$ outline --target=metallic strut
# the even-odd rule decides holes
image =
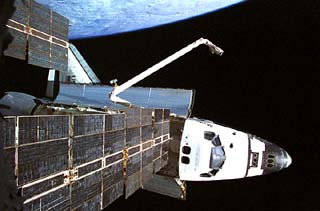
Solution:
[[[147,77],[179,58],[189,52],[201,45],[203,44],[208,46],[211,53],[216,54],[220,56],[222,55],[224,51],[220,48],[215,45],[210,41],[206,39],[202,38],[199,39],[180,50],[165,59],[149,68],[143,72],[129,80],[123,84],[119,86],[115,86],[114,89],[109,95],[110,100],[117,103],[127,104],[131,105],[131,103],[125,100],[118,97],[119,94],[132,86]],[[114,81],[116,80],[111,80]]]

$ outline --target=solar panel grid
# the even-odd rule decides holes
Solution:
[[[0,118],[0,140],[4,141],[3,142],[3,146],[6,147],[13,147],[15,144],[15,132],[16,122],[16,118],[12,117],[10,117],[5,119]]]
[[[105,133],[104,151],[104,155],[107,155],[116,153],[123,150],[125,145],[125,129],[121,129],[123,130],[109,131]]]
[[[66,138],[68,137],[69,123],[69,118],[66,116],[46,116],[44,117],[38,118],[39,126],[38,124],[39,136],[39,141],[50,140],[55,139]]]
[[[4,127],[2,136],[12,144],[17,130],[18,145],[12,146],[7,145],[5,149],[8,157],[14,161],[18,157],[16,168],[18,173],[17,183],[23,195],[26,199],[24,209],[29,210],[47,209],[58,210],[87,210],[98,210],[102,209],[124,194],[126,198],[130,196],[152,177],[154,171],[154,145],[152,125],[153,111],[134,108],[124,112],[124,114],[113,114],[109,115],[101,114],[79,115],[35,116],[10,118],[5,122],[0,122]],[[157,146],[157,161],[161,167],[161,141]],[[144,139],[141,132],[145,127],[145,134]],[[126,148],[128,153],[126,158],[123,153]],[[126,128],[129,124],[132,128]],[[143,128],[141,122],[145,123]],[[125,192],[122,191],[125,186]]]
[[[153,126],[154,130],[154,138],[158,138],[162,136],[162,131],[163,123],[161,122],[155,122]]]
[[[152,134],[153,132],[152,125],[144,125],[146,126],[142,126],[141,129],[141,142],[143,143],[147,141],[152,139]]]
[[[11,57],[23,60],[26,60],[26,50],[27,40],[27,36],[26,34],[16,30],[9,28],[8,27],[8,32],[10,33],[13,38],[13,40],[9,43],[8,48],[4,51],[4,55],[7,56],[11,56]]]
[[[128,156],[126,159],[126,165],[125,174],[126,172],[125,181],[125,198],[127,198],[133,194],[136,191],[141,188],[141,165],[142,161],[141,152],[141,119],[142,113],[140,108],[134,108],[132,109],[128,109],[125,111],[126,119],[126,146],[128,150]]]
[[[53,11],[52,12],[52,34],[53,36],[65,41],[68,41],[69,23],[69,20],[61,15]]]
[[[20,145],[33,143],[43,141],[57,139],[68,138],[69,122],[69,118],[66,116],[45,116],[41,117],[18,117],[18,121],[19,127],[18,131],[19,141]]]
[[[167,165],[168,161],[168,150],[169,150],[168,146],[170,139],[170,110],[166,109],[156,109],[155,112],[154,129],[155,147],[154,145],[153,157],[154,171],[155,173],[159,171],[165,166]]]
[[[70,187],[71,186],[67,185],[60,188],[59,188],[55,191],[49,193],[43,196],[44,197],[37,198],[24,204],[23,209],[24,210],[29,211],[44,210],[48,210],[63,211],[70,210]]]
[[[114,201],[119,198],[123,195],[123,190],[124,184],[123,180],[118,183],[117,183],[112,187],[105,190],[104,189],[103,196],[103,204],[102,202],[103,206],[102,207],[104,208],[111,204]]]
[[[56,141],[46,142],[23,146],[19,146],[18,151],[18,164],[17,166],[18,170],[17,174],[18,174],[17,180],[19,186],[32,182],[36,180],[68,169],[68,162],[67,164],[68,156],[68,139],[62,139]]]
[[[74,209],[79,208],[85,206],[84,202],[91,203],[87,200],[91,200],[95,197],[101,197],[101,186],[102,184],[101,171],[98,171],[83,178],[78,180],[76,180],[72,183],[71,184],[71,209]],[[101,198],[97,204],[100,210],[100,204]]]
[[[46,68],[50,67],[50,43],[46,41],[36,37],[30,36],[28,40],[28,64],[30,64]]]
[[[29,0],[26,0],[25,3],[21,0],[16,0],[14,1],[15,11],[12,16],[11,19],[23,24],[26,25],[28,20],[28,16],[29,4]]]
[[[49,190],[63,184],[64,182],[64,175],[62,174],[56,176],[51,179],[45,180],[36,184],[32,186],[28,186],[22,189],[22,194],[25,198],[29,198],[33,196]]]
[[[52,43],[51,42],[50,57],[50,68],[62,71],[67,71],[68,69],[68,48]]]
[[[107,166],[116,162],[123,159],[123,155],[122,151],[117,153],[116,153],[110,156],[107,156],[105,159],[105,165]]]
[[[38,30],[47,34],[51,34],[51,10],[42,5],[32,1],[31,6],[31,8],[29,12],[29,25],[30,27]]]
[[[78,167],[78,177],[81,177],[97,170],[101,168],[102,168],[102,159],[100,159],[94,162],[84,166]]]
[[[8,169],[12,169],[13,172],[15,169],[15,152],[16,152],[15,148],[5,148],[4,151],[3,159],[7,162],[8,168]]]
[[[126,131],[126,147],[132,147],[140,144],[141,140],[140,129],[140,127],[134,127],[132,128],[127,128]]]
[[[93,135],[83,136],[79,137],[75,137],[73,140],[72,147],[73,153],[73,157],[72,162],[73,160],[73,165],[71,166],[75,167],[80,165],[100,158],[103,157],[103,134],[95,134]]]
[[[28,59],[28,63],[45,68],[50,68],[62,71],[68,71],[68,31],[69,23],[68,19],[32,0],[27,0],[23,1],[19,0],[15,2],[16,9],[13,15],[7,24],[9,32],[13,38],[13,40],[5,51],[4,55],[24,60]],[[25,55],[28,51],[28,57]]]
[[[74,119],[74,134],[75,136],[84,135],[88,135],[92,134],[103,133],[104,131],[104,115],[95,115],[89,114],[91,115],[87,115],[75,116]]]
[[[123,114],[114,114],[112,115],[107,115],[105,116],[106,120],[105,118],[106,125],[105,123],[106,128],[105,129],[106,131],[113,130],[123,129],[125,126],[125,115]]]

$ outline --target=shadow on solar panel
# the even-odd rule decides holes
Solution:
[[[154,114],[163,113],[163,109],[158,110],[134,108],[120,113],[108,114],[25,116],[9,117],[2,121],[2,137],[5,142],[5,151],[13,170],[16,171],[17,177],[16,182],[25,200],[24,205],[24,210],[51,209],[87,209],[100,210],[107,206],[115,200],[123,195],[127,198],[150,181],[155,173],[167,164],[168,147],[164,147],[169,138],[169,133],[166,134],[166,140],[162,140],[163,136],[162,131],[153,132],[156,125],[169,123],[161,117],[154,118]]]

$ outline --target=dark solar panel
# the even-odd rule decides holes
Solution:
[[[102,168],[102,161],[101,159],[95,162],[91,163],[90,163],[84,166],[78,167],[78,176],[81,177],[85,175],[95,171],[101,168]]]
[[[170,109],[164,109],[163,113],[164,111],[163,115],[164,121],[165,121],[169,120],[170,116]]]
[[[152,129],[152,125],[145,125],[147,126],[142,126],[141,131],[141,141],[144,142],[145,142],[152,139],[152,135],[153,131]]]
[[[155,109],[154,113],[155,111],[155,122],[162,122],[163,118],[163,109]]]
[[[71,186],[68,185],[58,188],[53,191],[48,193],[41,197],[28,202],[24,204],[23,209],[24,210],[49,210],[54,208],[54,210],[62,210],[60,211],[70,210],[70,202],[71,204],[70,197],[70,187]]]
[[[29,39],[28,58],[28,63],[34,65],[46,68],[49,68],[50,66],[50,43],[46,41],[36,37],[30,36]]]
[[[40,4],[33,1],[32,1],[31,5],[31,9],[29,13],[29,25],[30,27],[45,33],[49,35],[50,33],[51,35],[51,10]]]
[[[162,129],[163,123],[161,122],[155,122],[153,126],[154,128],[154,138],[157,138],[161,136],[162,134]]]
[[[37,118],[29,117],[20,117],[19,120],[18,124],[19,124],[18,134],[19,140],[19,144],[25,144],[32,143],[37,141]]]
[[[45,143],[39,143],[30,145],[22,146],[18,147],[18,184],[23,185],[30,182],[49,175],[68,169],[68,163],[66,162],[68,159],[68,139],[59,140]]]
[[[120,151],[123,150],[123,149],[125,145],[125,129],[121,129],[123,130],[111,131],[105,133],[104,150],[104,154],[106,155],[115,153]]]
[[[38,117],[19,117],[19,144],[24,144],[33,143],[41,141],[56,139],[68,138],[69,128],[69,118],[65,116],[45,116],[40,118]]]
[[[13,147],[15,144],[15,132],[16,122],[16,118],[12,117],[10,117],[5,119],[0,118],[0,139],[3,143],[3,146],[6,147]]]
[[[141,125],[151,125],[152,123],[152,118],[149,117],[152,116],[153,109],[142,109],[141,114]]]
[[[105,115],[82,115],[80,116],[75,116],[74,119],[74,135],[77,136],[82,135],[86,135],[100,133],[104,132],[104,119]]]
[[[97,159],[102,157],[103,155],[103,134],[96,134],[92,135],[87,135],[73,138],[73,144],[72,142],[73,148],[73,166],[77,166]]]
[[[123,195],[123,190],[124,184],[123,180],[118,181],[120,182],[113,184],[115,185],[109,186],[104,186],[103,193],[103,208],[107,207],[109,205],[114,201],[119,198]],[[110,179],[108,178],[104,179],[106,180]]]
[[[139,144],[140,144],[141,138],[140,131],[140,127],[135,127],[133,128],[127,128],[126,131],[126,147],[130,147],[135,146]]]
[[[167,122],[163,122],[162,126],[163,124],[162,131],[162,135],[169,134],[170,132],[170,123],[168,120]]]
[[[52,44],[51,47],[51,62],[50,67],[57,70],[63,71],[67,71],[68,69],[68,48],[60,46],[61,45]]]
[[[68,67],[68,19],[56,13],[42,5],[32,0],[19,0],[15,2],[16,9],[12,17],[8,21],[7,25],[9,29],[8,30],[13,39],[4,53],[4,55],[24,60],[28,59],[28,63],[34,65],[46,68],[50,68],[62,71],[67,71]],[[28,58],[26,54],[28,48]]]
[[[126,110],[126,123],[127,123],[126,127],[129,128],[134,127],[138,127],[140,126],[141,118],[140,110],[142,109],[139,108],[132,108],[134,109],[130,109]]]
[[[112,130],[116,130],[123,129],[125,126],[125,115],[123,114],[114,114],[111,116],[112,115],[107,115],[105,116],[106,120],[104,121],[106,121],[105,126],[106,124],[106,131]]]
[[[14,1],[15,11],[11,18],[12,19],[22,24],[26,25],[28,20],[28,14],[29,0],[16,0]]]
[[[124,194],[127,198],[140,188],[152,178],[153,173],[158,171],[166,164],[168,145],[166,141],[170,134],[164,136],[162,130],[155,145],[153,126],[157,124],[162,125],[167,123],[162,117],[156,124],[153,120],[153,109],[147,109],[136,108],[126,110],[122,113],[113,114],[62,115],[10,117],[1,122],[1,135],[5,142],[5,156],[11,164],[13,169],[17,169],[17,182],[25,201],[24,210],[45,210],[49,209],[60,210],[98,210],[102,209]],[[16,139],[18,144],[14,145]],[[140,122],[144,122],[143,127]]]
[[[153,148],[151,147],[142,152],[142,186],[148,182],[152,177],[153,173]]]
[[[102,184],[101,171],[98,171],[94,173],[77,180],[74,181],[71,185],[71,209],[75,209],[77,208],[84,211],[84,207],[89,206],[91,211],[92,210],[98,210],[100,209],[101,196],[101,186]],[[89,205],[83,202],[88,202],[86,201],[90,200]],[[95,207],[99,209],[94,209]]]
[[[46,116],[44,117],[38,118],[38,122],[39,138],[40,141],[56,139],[67,138],[68,136],[69,130],[69,118],[65,116]]]
[[[15,152],[16,152],[15,148],[5,148],[3,158],[6,162],[8,166],[8,168],[12,170],[12,172],[14,172],[16,164],[15,166]]]
[[[142,162],[141,156],[141,152],[139,152],[129,157],[127,161],[127,167],[126,172],[127,174],[125,182],[125,197],[127,198],[133,194],[136,191],[141,188],[141,176],[140,172],[141,168],[141,160]]]
[[[13,37],[13,40],[9,43],[8,48],[4,51],[4,55],[23,60],[27,59],[26,58],[26,50],[27,40],[27,36],[26,34],[16,30],[9,28],[8,30],[9,34]]]
[[[59,39],[66,41],[68,41],[69,24],[69,20],[61,15],[53,11],[52,10],[52,36],[56,37]]]
[[[47,191],[53,188],[55,188],[63,184],[64,182],[64,175],[62,174],[59,175],[52,178],[35,184],[36,185],[26,187],[24,188],[23,189],[22,193],[25,198],[29,198],[35,195],[37,195]]]

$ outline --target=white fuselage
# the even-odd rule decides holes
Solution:
[[[262,161],[263,155],[266,149],[266,142],[249,134],[216,124],[207,120],[201,120],[196,118],[192,118],[186,120],[181,140],[179,160],[179,175],[181,180],[198,181],[205,181],[216,180],[233,179],[261,175],[263,174],[264,168]],[[204,133],[214,134],[214,137],[220,139],[221,145],[216,147],[208,137],[206,139]],[[214,147],[220,148],[217,152],[224,152],[224,155],[219,158],[212,153]],[[221,158],[223,161],[218,168],[213,169],[210,162],[217,161],[221,162]],[[217,171],[212,174],[212,170]]]

